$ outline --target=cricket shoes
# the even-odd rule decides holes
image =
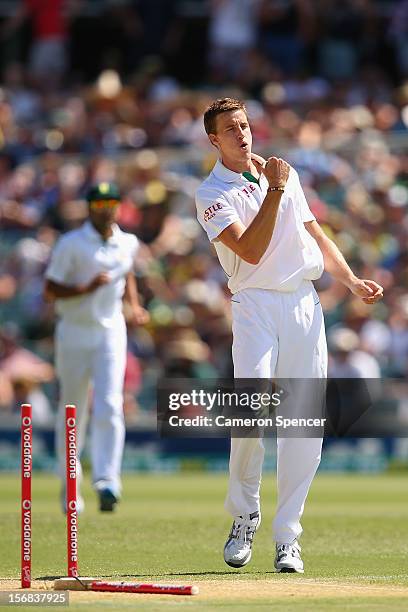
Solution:
[[[296,539],[292,543],[276,545],[276,556],[274,564],[276,571],[282,573],[304,573],[304,566],[300,554],[301,548]]]
[[[119,500],[118,496],[114,494],[112,490],[108,488],[104,488],[99,490],[98,489],[99,503],[99,507],[100,511],[105,512],[112,512],[114,511]]]
[[[257,511],[244,517],[240,516],[234,520],[232,527],[224,548],[224,561],[230,566],[236,568],[240,568],[248,564],[251,559],[252,553],[252,545],[254,536],[261,523],[261,513]]]

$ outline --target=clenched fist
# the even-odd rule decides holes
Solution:
[[[377,302],[383,298],[383,287],[378,284],[374,281],[366,279],[355,278],[348,286],[353,294],[362,298],[362,301],[367,304],[373,304]]]
[[[277,187],[283,189],[286,185],[289,176],[290,166],[287,162],[280,158],[275,157],[271,157],[266,160],[260,156],[252,154],[251,158],[258,171],[263,173],[266,177],[269,183],[270,187]]]

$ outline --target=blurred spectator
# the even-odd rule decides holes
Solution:
[[[176,3],[165,0],[133,0],[133,4],[140,21],[140,33],[141,37],[140,48],[141,57],[157,55],[159,49],[162,56],[166,59],[172,51],[171,46],[170,30],[176,15]]]
[[[8,377],[4,373],[0,371],[0,410],[9,409],[13,402],[13,390],[12,385]]]
[[[99,21],[98,44],[98,53],[97,62],[93,61],[93,70],[98,67],[100,71],[106,68],[129,72],[133,71],[137,66],[141,56],[143,35],[151,33],[151,29],[146,33],[139,15],[133,6],[131,0],[108,0],[102,3],[102,14]]]
[[[397,0],[393,7],[388,34],[394,48],[397,66],[400,78],[408,78],[408,0]]]
[[[259,25],[260,31],[260,42],[267,55],[279,69],[282,75],[289,76],[296,75],[305,65],[308,59],[308,51],[315,35],[315,23],[316,19],[315,8],[310,0],[277,0],[273,2],[269,0],[261,0]]]
[[[6,329],[0,330],[0,363],[2,373],[12,381],[26,380],[35,383],[49,382],[53,379],[54,373],[53,367],[32,352],[20,346],[20,340],[16,329],[10,325]]]
[[[6,329],[0,330],[0,368],[1,372],[0,383],[0,405],[17,412],[22,403],[30,403],[33,407],[33,422],[39,426],[53,426],[53,415],[49,401],[39,385],[50,382],[54,379],[54,371],[52,366],[27,349],[21,347],[17,331],[14,327],[9,325]]]
[[[203,378],[201,379],[216,378],[217,373],[209,362],[210,352],[208,345],[201,341],[197,333],[193,330],[179,330],[174,336],[165,346],[163,355],[164,367],[164,376],[170,378]]]
[[[408,295],[406,292],[392,310],[389,319],[390,342],[387,348],[387,352],[389,359],[388,371],[390,376],[406,377],[408,370]]]
[[[234,80],[242,70],[247,69],[247,59],[249,52],[256,44],[256,37],[257,15],[259,0],[248,0],[244,2],[240,0],[210,0],[209,46],[209,63],[212,70],[212,77],[214,81],[220,83],[224,80]]]
[[[207,49],[207,34],[209,15],[209,0],[174,0],[173,4],[173,12],[169,29],[165,38],[156,49],[156,54],[163,55],[167,60],[166,64],[169,72],[177,79],[189,84],[196,84],[201,82],[201,75],[205,72]],[[144,0],[146,4],[151,0]],[[162,51],[163,42],[164,46]]]
[[[5,68],[4,73],[4,83],[8,92],[8,96],[10,104],[16,123],[28,125],[33,124],[36,120],[41,109],[41,98],[38,92],[29,86],[28,77],[24,70],[23,66],[17,62],[13,62],[8,64]]]
[[[381,378],[379,364],[375,358],[359,348],[359,336],[352,330],[344,327],[340,327],[332,330],[328,337],[328,344],[331,355],[329,363],[328,376],[335,378]]]
[[[33,423],[38,427],[49,428],[54,425],[54,414],[49,400],[40,386],[38,382],[23,377],[19,377],[14,380],[13,386],[14,396],[14,412],[18,414],[22,404],[26,403],[31,404],[32,408]]]
[[[32,40],[29,61],[29,72],[32,82],[45,89],[50,90],[59,85],[67,70],[68,65],[67,44],[68,35],[67,30],[68,29],[66,11],[69,5],[73,5],[73,1],[63,0],[20,0],[17,7],[16,14],[3,25],[3,35],[11,36],[22,24],[26,19],[30,20],[32,31]]]
[[[372,46],[376,38],[374,15],[374,8],[372,0],[323,0],[319,5],[319,15],[321,22],[319,41],[319,58],[321,74],[332,79],[346,79],[354,77],[361,61],[372,57]]]

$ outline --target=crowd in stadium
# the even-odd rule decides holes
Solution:
[[[369,308],[325,274],[317,283],[326,321],[333,376],[400,377],[408,374],[408,74],[408,2],[286,0],[272,3],[267,0],[214,0],[210,2],[155,1],[105,3],[105,11],[94,18],[96,31],[105,32],[106,54],[96,54],[103,41],[98,37],[92,66],[99,64],[98,74],[87,76],[88,55],[80,72],[82,12],[80,0],[69,22],[60,9],[49,38],[39,26],[34,2],[23,2],[25,11],[3,20],[3,66],[0,94],[0,408],[11,412],[24,400],[36,405],[38,423],[51,423],[57,396],[53,360],[54,307],[42,297],[44,271],[57,236],[80,225],[88,213],[84,195],[94,181],[117,181],[123,196],[118,222],[124,230],[134,232],[142,242],[137,271],[141,300],[152,316],[149,324],[141,328],[130,327],[125,402],[128,423],[140,422],[155,405],[155,386],[161,375],[207,378],[232,375],[229,300],[225,277],[195,217],[194,192],[216,159],[202,125],[202,111],[214,98],[229,95],[246,100],[254,136],[254,150],[262,155],[281,155],[297,169],[312,211],[327,233],[336,240],[349,263],[362,278],[372,278],[385,287],[385,300]],[[26,55],[21,32],[25,18],[32,19],[33,27]],[[44,53],[40,43],[60,42],[61,54]]]

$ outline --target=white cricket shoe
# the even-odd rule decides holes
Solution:
[[[224,560],[230,567],[239,568],[244,566],[251,560],[253,539],[255,534],[261,523],[261,515],[258,511],[244,517],[240,516],[234,520],[232,527],[224,548]]]
[[[276,556],[274,565],[277,572],[286,573],[304,573],[304,566],[300,554],[301,548],[296,539],[292,543],[276,545]]]

